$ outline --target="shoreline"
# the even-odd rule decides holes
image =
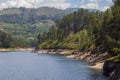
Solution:
[[[100,62],[102,63],[96,63],[95,65],[89,66],[87,67],[89,68],[96,69],[103,70],[103,68],[104,62]]]
[[[34,49],[30,48],[7,48],[9,49],[4,48],[0,48],[0,52],[5,52],[18,51],[32,51]]]
[[[96,69],[103,70],[103,68],[104,62],[94,62],[94,63],[89,60],[86,60],[88,59],[83,57],[85,56],[80,56],[82,57],[77,60],[83,60],[89,63],[91,64],[87,67],[89,68]],[[66,56],[66,58],[77,59],[75,55],[68,55],[70,56]],[[83,59],[83,58],[84,58],[85,59]]]
[[[49,49],[51,50],[45,49],[39,50],[37,51],[31,48],[10,48],[6,49],[4,48],[0,48],[0,52],[5,52],[20,51],[32,51],[39,54],[54,54],[55,55],[56,54],[65,55],[66,58],[76,59],[79,60],[83,60],[91,64],[87,67],[89,68],[98,69],[102,70],[103,69],[104,61],[100,62],[95,60],[98,59],[101,57],[104,57],[106,54],[104,55],[99,55],[100,57],[96,58],[98,57],[94,58],[96,57],[94,56],[99,56],[94,54],[92,56],[91,52],[80,52],[76,54],[72,51],[68,50],[58,49],[59,50]]]
[[[104,61],[106,58],[105,58],[107,54],[108,53],[97,54],[93,54],[89,51],[90,52],[76,52],[67,50],[57,49],[59,50],[50,49],[52,50],[43,49],[36,51],[35,52],[35,53],[44,54],[56,54],[65,55],[66,58],[76,59],[79,60],[83,60],[91,64],[87,67],[89,68],[98,69],[102,70],[103,69]]]

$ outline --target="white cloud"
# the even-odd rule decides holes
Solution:
[[[112,0],[79,0],[80,3],[79,3],[75,5],[75,3],[73,2],[72,4],[69,0],[6,0],[1,2],[0,3],[0,9],[7,8],[18,7],[16,8],[21,7],[32,8],[36,8],[45,6],[58,8],[61,9],[65,9],[71,7],[76,7],[90,9],[98,9],[103,11],[107,9],[108,7],[107,3],[108,5],[108,3],[112,3]],[[102,1],[107,2],[105,6],[105,2],[104,4],[103,2],[104,6],[101,6],[101,3]],[[74,2],[75,0],[73,0]]]
[[[86,4],[81,5],[80,8],[91,9],[99,9],[99,0],[88,0],[88,3]],[[85,0],[84,1],[85,3]]]
[[[81,5],[80,8],[91,9],[98,9],[99,7],[99,5],[95,3],[87,3],[89,4]]]
[[[110,6],[106,6],[102,8],[102,11],[105,11],[110,8]]]
[[[65,9],[71,6],[71,3],[69,3],[64,0],[7,0],[7,1],[0,3],[0,9],[6,8],[19,7],[33,8],[36,8],[44,6],[53,7],[61,9]]]
[[[85,4],[81,4],[80,7],[80,8],[91,9],[97,9],[103,11],[108,10],[106,9],[110,8],[110,3],[112,6],[113,1],[112,3],[113,0],[87,0],[87,2],[86,4],[86,0],[82,0],[82,2]]]

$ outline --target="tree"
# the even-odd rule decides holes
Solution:
[[[116,52],[120,53],[120,0],[116,0],[114,6],[111,8],[112,12],[112,16],[113,16],[111,20],[110,19],[110,23],[108,29],[109,32],[108,33],[109,39],[112,39],[110,40],[112,41],[109,40],[110,43],[111,44],[113,45],[109,48],[113,51],[112,52],[116,49],[119,50]]]
[[[1,30],[0,31],[0,47],[5,48],[9,48],[11,45],[12,39],[10,35],[9,35],[5,32]]]

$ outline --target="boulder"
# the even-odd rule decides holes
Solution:
[[[110,76],[115,69],[116,65],[116,62],[112,61],[105,61],[104,65],[103,66],[103,74],[106,76]]]
[[[117,63],[112,75],[110,76],[110,80],[120,80],[120,63]]]

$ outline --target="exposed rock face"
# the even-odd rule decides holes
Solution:
[[[110,78],[110,80],[120,80],[120,63],[117,63],[113,73]]]
[[[110,78],[110,80],[120,80],[120,62],[106,61],[104,64],[103,69],[103,73],[105,76],[109,76]]]
[[[104,63],[103,70],[103,74],[106,76],[110,76],[114,70],[116,65],[116,62],[111,61],[107,61]]]

